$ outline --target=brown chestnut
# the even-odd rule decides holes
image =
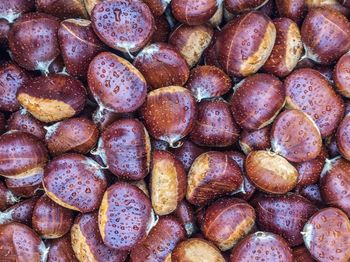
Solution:
[[[106,177],[98,164],[90,158],[77,154],[70,153],[55,158],[46,166],[43,180],[43,184],[46,194],[55,202],[63,207],[85,213],[94,211],[99,207],[104,193],[107,187]]]
[[[43,191],[42,182],[44,171],[42,168],[38,168],[37,170],[33,170],[29,176],[21,177],[23,178],[19,178],[13,177],[15,178],[7,177],[5,180],[6,185],[12,192],[18,196],[23,197],[31,197],[36,195],[42,191]]]
[[[183,200],[178,204],[177,208],[174,212],[173,215],[178,218],[184,228],[186,232],[186,235],[189,237],[195,232],[196,228],[196,220],[192,206],[185,200]]]
[[[48,253],[47,262],[55,262],[59,261],[66,262],[78,262],[73,250],[72,247],[70,234],[66,234],[66,235],[60,238],[47,241],[47,245],[49,249]]]
[[[11,27],[9,22],[6,19],[0,18],[0,48],[4,48],[8,46],[8,35]]]
[[[32,226],[32,217],[33,211],[35,204],[38,199],[37,197],[32,197],[34,198],[27,199],[20,202],[11,206],[11,207],[2,212],[0,212],[0,224],[4,224],[12,221],[24,224],[28,226]]]
[[[166,0],[143,0],[143,2],[147,4],[150,9],[152,13],[155,17],[156,20],[159,16],[163,15],[167,7],[170,3],[170,1]]]
[[[11,206],[18,202],[19,200],[5,185],[1,180],[0,183],[0,210],[3,210],[10,206]]]
[[[155,21],[155,31],[152,37],[151,43],[160,43],[162,42],[165,43],[168,41],[168,37],[171,31],[169,23],[166,16],[164,15],[158,17],[154,17]],[[168,1],[166,0],[160,0],[161,1]],[[145,3],[148,0],[144,0]],[[155,1],[159,1],[159,0],[155,0]],[[150,0],[152,1],[154,0]]]
[[[37,10],[48,14],[54,15],[62,19],[69,18],[76,18],[78,17],[83,18],[87,18],[88,15],[84,4],[82,0],[35,0]]]
[[[336,137],[336,141],[339,152],[347,159],[350,160],[350,138],[349,134],[350,130],[350,116],[348,113],[341,122],[337,130]]]
[[[249,130],[244,129],[241,134],[240,136],[239,143],[241,149],[246,155],[250,153],[252,151],[262,150],[266,150],[270,148],[271,147],[270,142],[270,132],[271,128],[270,126],[266,126],[266,127],[256,130],[251,131]]]
[[[150,186],[152,206],[156,214],[160,215],[160,216],[169,214],[175,211],[178,205],[182,200],[185,196],[186,190],[186,174],[184,168],[182,164],[174,155],[169,152],[165,151],[153,151],[152,159],[151,174],[151,182]]]
[[[344,0],[306,0],[305,2],[309,10],[313,8],[319,7],[323,7],[327,8],[332,9],[341,13],[345,16],[348,16],[350,13],[350,9],[340,3],[340,2]]]
[[[342,95],[348,98],[350,97],[350,90],[349,86],[350,82],[350,72],[348,68],[350,67],[350,54],[346,53],[338,60],[336,65],[334,68],[334,80],[337,91]]]
[[[306,198],[313,203],[319,207],[323,207],[325,205],[325,201],[322,198],[318,183],[317,184],[309,185],[306,186],[301,188],[298,186],[296,191],[302,196]]]
[[[224,0],[225,7],[229,12],[234,13],[240,13],[244,12],[258,9],[263,6],[269,1],[265,0],[247,0],[243,1],[239,0]]]
[[[307,7],[305,1],[306,0],[275,0],[276,6],[277,11],[280,17],[284,17],[288,18],[292,20],[298,24],[303,20],[305,13],[306,15]]]
[[[301,246],[293,249],[293,254],[295,262],[316,262],[312,257],[311,255],[305,246]]]

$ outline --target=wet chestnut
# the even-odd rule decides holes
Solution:
[[[107,189],[104,195],[99,211],[98,221],[99,223],[99,230],[104,243],[109,247],[119,250],[132,250],[138,242],[146,236],[147,228],[151,218],[151,203],[147,196],[137,187],[124,182],[117,182]]]
[[[46,249],[45,245],[36,233],[32,229],[25,225],[15,222],[11,222],[0,226],[0,251],[3,255],[2,256],[5,261],[9,261],[26,262],[26,261],[37,262],[46,261],[47,255],[48,250]]]
[[[338,261],[348,261],[350,258],[349,242],[350,234],[350,223],[349,219],[344,212],[336,208],[324,208],[313,215],[305,225],[302,233],[303,235],[305,245],[313,257],[319,262]]]
[[[0,4],[0,18],[2,18],[6,19],[9,23],[12,23],[23,14],[29,12],[33,10],[35,6],[35,1],[33,0],[2,0]]]
[[[177,208],[174,212],[173,215],[178,218],[185,230],[188,237],[192,235],[196,229],[196,220],[193,208],[185,199],[178,204]]]
[[[294,166],[288,162],[285,158],[268,151],[252,151],[247,157],[245,163],[246,174],[252,183],[258,188],[263,191],[273,194],[284,194],[292,190],[296,186],[298,177],[298,173]]]
[[[330,64],[334,62],[350,49],[350,23],[345,16],[338,12],[329,8],[312,8],[308,13],[303,23],[301,30],[301,34],[307,57],[320,64]]]
[[[285,101],[285,93],[282,82],[272,75],[264,74],[256,74],[246,78],[234,87],[235,91],[230,102],[233,116],[237,123],[243,128],[250,130],[260,129],[268,125],[272,122],[284,105]]]
[[[60,27],[58,31],[58,38],[61,51],[65,66],[68,73],[72,76],[82,78],[86,78],[87,73],[89,64],[96,55],[101,52],[105,49],[102,43],[95,34],[92,28],[90,20],[78,19],[69,19],[61,22]]]
[[[243,200],[236,198],[228,198],[224,199],[220,199],[209,206],[206,210],[201,224],[201,228],[205,238],[209,240],[215,244],[223,251],[229,250],[234,246],[252,230],[255,223],[256,214],[253,207]]]
[[[59,26],[59,20],[52,16],[42,13],[29,13],[24,15],[15,22],[9,33],[9,45],[14,61],[18,63],[22,67],[28,70],[39,70],[48,73],[48,68],[52,61],[59,55],[60,51],[57,37],[57,33]]]
[[[171,253],[179,242],[185,239],[185,231],[181,224],[175,217],[171,216],[164,216],[166,217],[161,217],[157,223],[151,230],[145,239],[143,240],[132,249],[130,256],[132,262],[143,261],[143,262],[164,261],[168,261],[171,257]]]
[[[350,138],[349,134],[350,130],[350,115],[346,115],[342,121],[341,122],[337,130],[336,137],[337,146],[339,151],[346,159],[350,160]]]
[[[349,16],[350,12],[349,8],[346,7],[340,3],[338,3],[342,0],[306,0],[305,2],[307,7],[309,10],[313,8],[319,7],[323,7],[327,8],[332,9],[341,13],[345,16]]]
[[[222,152],[211,151],[200,155],[195,161],[194,161],[188,174],[186,199],[192,204],[197,205],[204,205],[211,200],[236,190],[239,188],[243,181],[242,173],[239,167],[232,159]]]
[[[144,120],[145,125],[151,136],[157,139],[165,141],[169,143],[170,147],[174,147],[177,142],[184,137],[189,134],[193,126],[196,115],[196,102],[190,91],[182,87],[176,86],[168,86],[170,87],[165,87],[154,90],[148,93],[145,104],[141,107],[141,115]]]
[[[275,261],[292,262],[294,261],[292,251],[285,240],[281,237],[277,235],[267,232],[263,232],[259,231],[246,237],[240,242],[235,247],[232,251],[230,259],[230,262],[249,262],[258,259],[263,255],[266,261]]]
[[[221,253],[212,243],[201,238],[191,238],[178,244],[173,252],[172,251],[171,260],[173,262],[187,262],[206,261],[225,262],[225,260]]]
[[[85,6],[82,0],[35,0],[36,7],[39,12],[43,12],[49,14],[54,15],[62,19],[69,18],[76,18],[78,17],[83,18],[87,18],[88,16]]]
[[[48,159],[47,151],[43,143],[34,136],[28,133],[17,131],[10,131],[0,136],[0,174],[5,177],[15,178],[25,178],[42,171]]]
[[[198,105],[198,112],[196,120],[192,130],[189,137],[195,143],[202,146],[223,147],[229,146],[235,144],[239,138],[240,130],[238,126],[234,120],[228,103],[224,99],[217,98],[217,99],[201,101]]]
[[[19,200],[5,185],[1,180],[0,182],[0,210],[3,210],[10,206],[14,205]]]
[[[230,78],[219,68],[214,66],[206,65],[204,66],[197,66],[191,70],[189,78],[186,84],[186,88],[188,88],[193,94],[197,100],[197,101],[201,101],[203,99],[222,96],[228,92],[231,88],[232,83]]]
[[[152,157],[151,176],[151,181],[150,186],[152,206],[156,214],[160,215],[160,216],[169,214],[175,211],[178,205],[185,196],[186,190],[186,173],[182,164],[174,155],[169,152],[165,151],[153,151]]]
[[[155,26],[156,28],[151,41],[153,43],[161,43],[161,42],[165,43],[168,41],[168,37],[171,31],[170,26],[167,19],[165,15],[161,15],[163,16],[155,17],[154,16],[155,22]],[[167,1],[165,0],[160,0],[161,1]],[[155,0],[155,1],[159,1],[159,0]],[[143,1],[146,2],[146,0]],[[154,0],[150,0],[152,1]]]
[[[270,18],[261,13],[256,11],[252,11],[241,16],[233,20],[224,26],[217,39],[216,48],[219,61],[223,68],[229,75],[239,77],[244,77],[255,73],[262,67],[269,57],[274,45],[276,37],[276,29]]]
[[[42,169],[38,168],[37,170],[33,170],[29,176],[26,176],[22,178],[16,178],[7,177],[5,180],[6,186],[15,194],[21,197],[31,197],[36,195],[40,193],[40,191],[43,191],[42,184],[42,180],[44,172],[44,169]]]
[[[350,72],[348,69],[350,65],[350,54],[346,53],[338,60],[336,65],[334,68],[334,80],[337,91],[342,95],[346,97],[350,97],[350,91],[349,86]]]
[[[218,8],[218,1],[216,0],[172,0],[171,3],[172,13],[175,18],[182,23],[190,25],[200,25],[208,22],[210,18],[214,15]]]
[[[16,98],[16,94],[19,88],[22,87],[29,78],[26,72],[14,63],[9,62],[0,66],[0,110],[13,112],[19,109],[20,105]]]
[[[104,43],[110,47],[123,52],[134,52],[139,50],[143,47],[150,41],[155,29],[154,26],[154,18],[148,6],[140,0],[113,0],[109,1],[103,1],[96,4],[91,14],[91,21],[95,32]]]
[[[270,132],[271,128],[270,126],[266,126],[266,127],[256,130],[251,131],[249,130],[244,129],[242,132],[240,136],[239,143],[241,149],[246,155],[250,153],[251,151],[262,150],[266,150],[270,148],[271,147],[270,142]]]
[[[103,195],[103,194],[107,187],[106,177],[98,164],[90,158],[77,154],[70,153],[55,158],[46,166],[43,180],[43,184],[46,194],[55,202],[63,207],[85,213],[94,211],[99,208]]]
[[[73,116],[82,111],[85,105],[86,99],[86,92],[82,83],[78,80],[69,76],[61,74],[54,74],[47,76],[40,76],[26,82],[25,85],[20,88],[17,93],[17,99],[23,107],[39,120],[46,123],[59,121]]]
[[[139,180],[143,178],[148,174],[151,155],[151,145],[147,131],[141,122],[135,119],[122,119],[116,121],[110,125],[103,131],[99,140],[98,146],[97,150],[92,154],[100,155],[104,163],[113,174],[121,178],[132,180]]]
[[[106,109],[118,113],[125,113],[132,112],[139,108],[144,103],[147,93],[147,86],[145,78],[142,75],[133,65],[126,60],[110,52],[102,52],[96,56],[89,65],[88,74],[88,80],[89,88],[94,98],[102,109]]]
[[[325,205],[325,203],[323,199],[322,198],[318,183],[312,185],[308,185],[301,188],[299,187],[297,187],[297,192],[301,195],[306,198],[313,203],[319,207],[321,207]]]
[[[335,130],[343,117],[344,111],[344,104],[340,96],[336,94],[329,82],[316,70],[308,68],[303,68],[294,71],[285,79],[284,84],[286,95],[286,107],[292,109],[298,109],[309,115],[315,122],[318,127],[323,138],[332,134]]]
[[[0,213],[0,224],[3,224],[8,223],[12,221],[24,224],[28,226],[32,226],[32,217],[33,211],[35,204],[38,199],[38,198],[34,197],[33,198],[27,199],[13,205],[9,208]]]
[[[269,1],[265,0],[247,0],[243,1],[237,0],[224,0],[224,3],[225,7],[229,12],[234,13],[239,13],[254,10],[258,9],[263,6]]]
[[[312,257],[311,255],[305,246],[301,246],[293,249],[293,254],[295,262],[316,262]]]
[[[278,13],[280,17],[284,17],[288,18],[292,20],[298,24],[303,20],[305,13],[306,15],[307,7],[305,1],[306,0],[275,0],[276,8]]]
[[[288,194],[281,196],[274,196],[264,195],[258,197],[255,203],[255,207],[257,219],[257,224],[260,230],[266,231],[280,235],[287,241],[290,246],[297,246],[303,244],[303,237],[301,232],[305,224],[308,220],[317,210],[316,206],[304,197],[296,194]]]
[[[77,117],[64,120],[61,122],[56,123],[46,128],[47,134],[46,132],[45,140],[48,147],[49,151],[52,155],[57,155],[61,154],[65,152],[72,152],[84,154],[89,152],[93,148],[97,141],[99,132],[95,124],[90,120],[84,117]]]
[[[175,29],[174,29],[169,38],[169,43],[175,47],[181,54],[185,58],[190,68],[196,65],[199,61],[203,52],[209,45],[213,35],[213,29],[208,25],[201,25],[191,26],[184,24],[182,24]]]
[[[73,262],[78,262],[73,250],[72,247],[70,234],[66,234],[66,235],[60,238],[47,241],[46,243],[49,249],[47,258],[47,262],[55,262],[58,260]]]
[[[156,20],[159,16],[163,15],[166,9],[170,2],[171,1],[163,0],[143,0],[143,2],[147,4],[150,9],[152,13],[155,17]]]
[[[70,229],[73,223],[74,215],[73,211],[63,207],[57,204],[50,199],[47,195],[43,195],[37,200],[33,210],[32,219],[32,226],[35,231],[43,238],[59,238],[66,234]]]
[[[92,212],[94,213],[80,214],[78,215],[75,220],[70,233],[71,237],[71,245],[74,251],[76,258],[80,261],[96,261],[100,262],[104,261],[109,262],[124,262],[127,256],[127,252],[114,249],[107,247],[103,242],[99,231],[98,222],[98,212]]]
[[[162,87],[174,85],[183,86],[186,82],[189,76],[189,69],[186,61],[176,49],[170,45],[165,43],[155,43],[146,47],[140,51],[134,60],[133,65],[142,73],[151,89],[156,89]]]

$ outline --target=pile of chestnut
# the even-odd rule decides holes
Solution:
[[[350,261],[350,20],[350,0],[8,0],[0,0],[0,260],[7,262],[125,262],[247,262],[260,261],[271,262]]]

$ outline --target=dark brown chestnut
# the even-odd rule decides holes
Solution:
[[[164,0],[143,0],[143,2],[147,4],[150,9],[152,13],[155,17],[155,19],[160,16],[163,15],[167,7],[170,3],[170,1]]]
[[[147,196],[137,187],[124,182],[117,182],[107,189],[104,195],[99,211],[98,221],[99,223],[99,228],[103,241],[108,247],[120,250],[130,250],[134,248],[140,240],[141,240],[146,236],[148,225],[152,218],[151,209],[151,203]]]
[[[348,0],[338,0],[339,3],[348,8],[350,8],[350,1]]]
[[[73,76],[85,79],[87,75],[88,67],[93,58],[99,53],[105,49],[102,43],[95,34],[92,28],[90,20],[78,19],[69,19],[61,22],[60,27],[58,31],[58,38],[61,51],[65,66],[68,73]]]
[[[280,110],[284,107],[285,99],[285,93],[282,82],[272,75],[264,74],[256,74],[246,78],[234,87],[235,91],[230,102],[233,116],[237,123],[243,128],[250,130],[260,129],[270,124],[278,114]]]
[[[43,184],[46,194],[55,202],[63,207],[84,213],[91,212],[99,208],[103,195],[107,187],[106,177],[98,164],[90,158],[77,154],[70,153],[55,158],[46,166],[43,180]]]
[[[85,105],[86,99],[86,91],[82,83],[78,80],[69,76],[61,74],[54,74],[47,76],[40,76],[26,82],[17,92],[17,99],[23,107],[39,120],[47,123],[59,121],[73,116],[82,111]]]
[[[31,227],[32,223],[32,217],[33,211],[35,204],[38,199],[37,197],[32,197],[34,198],[27,199],[20,202],[11,206],[11,207],[2,212],[0,212],[0,224],[4,224],[12,221],[24,224]]]
[[[241,170],[237,164],[223,152],[211,151],[200,155],[194,162],[188,174],[186,199],[192,204],[197,205],[204,205],[211,200],[234,191],[240,187],[243,181]]]
[[[244,12],[258,9],[263,6],[269,1],[265,0],[247,0],[243,1],[239,0],[224,0],[225,7],[229,12],[234,13],[240,13]]]
[[[32,219],[32,226],[35,231],[43,238],[59,238],[66,234],[70,229],[73,223],[74,215],[73,211],[69,209],[63,207],[57,204],[50,199],[47,195],[43,195],[37,200],[33,210]]]
[[[151,89],[156,89],[162,87],[174,85],[183,86],[186,82],[189,76],[189,69],[186,61],[173,46],[165,43],[155,43],[146,47],[139,52],[134,61],[133,65],[142,73]]]
[[[155,17],[154,16],[155,22],[155,31],[152,37],[151,43],[165,43],[168,41],[168,37],[171,31],[170,26],[167,19],[165,15],[161,15],[163,16]],[[154,0],[156,1],[167,1],[165,0]],[[144,0],[145,3],[148,0]]]
[[[33,10],[35,6],[35,1],[33,0],[2,0],[0,4],[0,17],[5,19],[10,23],[12,23],[23,14],[29,12]]]
[[[292,20],[298,24],[302,21],[305,15],[307,10],[307,6],[306,5],[305,0],[275,0],[276,6],[277,11],[280,17],[284,17],[288,18]]]
[[[196,102],[190,91],[182,87],[176,86],[170,86],[157,89],[150,92],[147,97],[146,102],[141,109],[141,114],[145,122],[146,127],[150,134],[152,136],[157,139],[165,141],[169,143],[170,147],[176,147],[176,143],[181,139],[190,133],[193,126],[196,115]]]
[[[15,203],[19,201],[19,200],[5,185],[1,180],[0,182],[0,210],[3,210],[10,206],[14,205]]]
[[[350,81],[350,72],[348,68],[350,67],[350,54],[346,53],[338,60],[336,65],[334,68],[334,81],[338,92],[342,95],[346,97],[350,97],[350,87],[349,89]]]
[[[87,18],[88,16],[85,6],[82,0],[35,0],[37,11],[42,12],[49,14],[54,15],[62,19],[69,18]]]
[[[193,208],[185,199],[178,204],[177,208],[174,212],[173,215],[178,218],[186,232],[186,235],[189,237],[195,232],[196,228],[196,220]]]
[[[341,122],[337,130],[336,137],[337,146],[339,151],[346,159],[350,160],[350,132],[350,116],[348,113]]]
[[[293,249],[293,254],[295,262],[316,262],[312,257],[311,255],[305,246],[301,246]]]
[[[301,195],[306,198],[313,203],[319,207],[323,207],[325,205],[325,201],[322,198],[318,183],[317,184],[309,185],[301,188],[298,186],[296,191]]]
[[[8,35],[11,27],[9,22],[6,19],[0,18],[0,48],[4,48],[8,46]]]
[[[110,1],[103,1],[96,4],[91,13],[91,21],[95,32],[104,43],[110,47],[123,52],[134,52],[139,50],[147,44],[151,39],[155,29],[153,16],[148,6],[140,0],[112,0]]]
[[[293,71],[285,80],[284,85],[286,96],[286,107],[300,110],[309,115],[315,122],[318,127],[323,138],[332,134],[335,130],[343,117],[344,111],[344,104],[340,96],[336,94],[329,82],[316,70],[308,68],[304,68]]]
[[[182,164],[172,153],[165,151],[153,151],[152,157],[151,174],[151,181],[150,186],[152,206],[156,214],[160,215],[160,216],[169,214],[175,211],[178,205],[182,200],[185,196],[186,190],[186,174],[184,168]]]
[[[66,262],[78,262],[78,260],[76,257],[72,248],[71,239],[70,234],[66,234],[66,235],[60,238],[47,241],[46,243],[49,249],[47,258],[47,262],[55,262],[59,261]]]
[[[249,130],[244,129],[241,134],[240,136],[239,143],[241,149],[246,155],[250,153],[251,151],[264,150],[271,148],[270,141],[270,134],[271,126],[266,126],[266,127],[256,130],[251,131]]]
[[[220,98],[215,99],[203,101],[198,104],[198,112],[196,120],[192,130],[190,134],[190,139],[195,143],[201,146],[216,147],[226,147],[235,144],[238,140],[240,133],[239,127],[234,120],[228,103],[224,100]]]
[[[38,170],[33,170],[29,176],[21,177],[23,178],[19,178],[13,177],[15,178],[7,177],[5,180],[6,185],[12,192],[18,196],[23,197],[31,197],[37,195],[41,192],[43,191],[42,182],[43,175],[44,173],[44,169],[40,168],[36,169]]]
[[[96,56],[89,65],[88,74],[88,80],[89,88],[94,98],[102,109],[101,110],[106,109],[118,113],[125,113],[132,112],[139,108],[144,103],[147,93],[147,84],[145,79],[141,73],[128,61],[110,52],[102,52]]]

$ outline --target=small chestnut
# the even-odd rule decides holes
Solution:
[[[266,126],[266,127],[256,130],[251,131],[249,130],[244,129],[241,134],[240,136],[239,143],[241,149],[246,155],[250,153],[251,151],[264,150],[271,148],[270,141],[270,132],[271,128],[270,126]]]
[[[87,18],[88,15],[84,4],[82,0],[35,0],[37,11],[42,12],[49,14],[54,15],[62,19],[69,18]]]
[[[185,199],[178,204],[177,208],[174,212],[173,215],[178,218],[184,228],[186,232],[186,235],[189,237],[195,232],[196,228],[196,220],[193,208]]]
[[[55,262],[59,261],[66,262],[78,262],[78,260],[76,257],[72,248],[71,239],[70,234],[66,234],[66,235],[60,238],[47,241],[46,243],[49,249],[47,258],[47,262]]]
[[[225,7],[229,12],[234,13],[240,13],[244,12],[258,9],[265,5],[269,1],[265,0],[247,0],[243,1],[239,0],[224,0]]]
[[[19,200],[5,185],[1,180],[0,183],[0,211],[5,209],[8,207],[13,205],[19,201]]]
[[[312,185],[308,185],[301,188],[299,187],[298,186],[296,191],[302,196],[306,198],[319,207],[323,207],[325,205],[325,201],[322,198],[318,183]]]
[[[337,147],[339,151],[343,156],[345,158],[349,160],[350,160],[350,116],[349,114],[345,116],[338,127],[336,135],[336,141]]]

